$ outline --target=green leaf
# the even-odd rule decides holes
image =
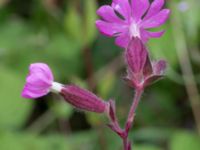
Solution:
[[[130,137],[136,141],[146,141],[154,143],[160,143],[167,140],[169,138],[172,131],[170,129],[164,128],[142,128],[144,129],[137,130],[133,132],[131,132]]]
[[[149,42],[149,49],[151,53],[152,53],[156,60],[157,59],[162,59],[160,58],[167,60],[167,61],[169,65],[174,67],[177,66],[178,62],[176,51],[175,45],[173,41],[168,39],[172,39],[173,38],[172,33],[172,29],[169,25],[165,25],[161,28],[163,29],[167,29],[163,36],[161,38],[157,39],[151,39]]]
[[[95,113],[88,113],[86,114],[87,120],[91,125],[95,127],[104,125],[106,121],[105,116],[104,115],[100,115]]]
[[[80,49],[81,47],[80,45],[76,43],[76,41],[71,40],[65,36],[66,35],[62,33],[58,33],[53,36],[49,42],[47,47],[46,48],[46,53],[52,57],[62,59],[72,60],[76,58],[80,53]]]
[[[24,122],[27,118],[32,107],[33,102],[32,100],[28,100],[21,98],[21,90],[22,92],[24,82],[22,82],[19,78],[14,72],[6,70],[6,69],[0,66],[0,112],[0,127],[5,128],[18,128],[22,126]]]
[[[96,11],[97,9],[97,4],[95,0],[85,0],[84,3],[84,20],[85,18],[84,23],[85,29],[83,31],[83,36],[85,41],[84,42],[85,45],[89,45],[95,38],[97,35],[97,30],[95,26],[95,22],[97,19]]]
[[[113,87],[116,80],[116,78],[113,72],[112,71],[108,71],[110,72],[104,73],[104,74],[100,76],[102,77],[98,79],[100,79],[98,85],[98,89],[99,95],[101,95],[103,97],[107,98],[109,94],[111,91],[112,87]]]
[[[50,107],[53,112],[60,118],[69,118],[73,111],[73,107],[65,102],[64,100],[55,100],[51,106],[52,107]]]
[[[88,131],[87,132],[83,132],[76,134],[73,135],[67,138],[67,144],[69,144],[71,148],[70,150],[94,150],[95,148],[94,149],[94,144],[96,144],[97,138],[96,132],[94,135],[94,132]]]
[[[4,134],[0,134],[0,142],[1,140],[0,149],[3,150],[42,150],[71,150],[71,149],[70,145],[66,142],[67,140],[62,136],[55,135],[42,137],[43,136],[37,136],[32,134],[22,133],[21,134],[15,133],[2,133]]]
[[[200,3],[195,0],[192,0],[188,1],[183,2],[186,4],[188,8],[187,10],[182,12],[180,10],[180,15],[183,22],[186,28],[187,37],[189,41],[188,42],[197,42],[198,40],[198,35],[199,31],[198,33],[200,23],[200,19],[198,15],[199,10],[199,6]],[[181,2],[177,4],[177,8],[179,4],[180,5]],[[197,4],[198,2],[199,4]],[[192,43],[194,44],[196,43]]]
[[[80,43],[82,39],[82,22],[81,17],[78,12],[76,8],[76,3],[73,3],[73,2],[69,4],[68,7],[65,17],[64,24],[65,29],[68,35],[69,35],[78,42]]]
[[[79,3],[74,2],[70,3],[65,16],[64,26],[67,33],[69,35],[79,43],[80,43],[84,46],[88,46],[95,38],[97,34],[97,31],[95,26],[95,22],[97,18],[96,12],[97,6],[97,4],[95,0],[85,0],[84,3],[81,3],[81,1],[78,1]],[[84,9],[81,10],[77,8],[77,4],[82,5],[80,6]]]
[[[191,132],[185,131],[178,131],[180,132],[176,132],[172,137],[170,143],[170,148],[168,149],[173,150],[199,150],[200,146],[200,137],[197,135]]]
[[[30,27],[24,22],[16,19],[17,20],[9,20],[2,23],[4,24],[1,24],[0,33],[0,56],[5,53],[8,52],[12,52],[18,50],[18,49],[27,48],[28,45],[32,44],[32,42],[33,38],[30,35],[33,33]]]
[[[42,135],[36,135],[28,133],[22,133],[24,132],[18,133],[12,132],[7,132],[3,131],[5,132],[0,132],[0,142],[1,140],[0,149],[3,150],[81,150],[94,150],[94,144],[96,144],[97,138],[96,139],[96,134],[93,133],[95,132],[85,132],[66,136],[62,135],[54,134],[45,135],[41,136]]]
[[[144,145],[134,145],[131,147],[135,150],[160,150],[162,149],[158,147],[153,145],[148,145],[142,144]]]

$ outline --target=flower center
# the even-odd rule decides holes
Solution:
[[[134,22],[132,22],[129,29],[131,37],[139,37],[140,39],[140,29],[138,24]]]

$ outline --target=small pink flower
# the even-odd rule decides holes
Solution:
[[[109,108],[109,103],[96,96],[96,95],[89,91],[74,85],[63,85],[59,83],[55,82],[54,83],[53,75],[50,69],[46,64],[42,63],[36,63],[30,65],[29,70],[30,73],[26,79],[26,83],[22,92],[22,97],[27,98],[33,98],[33,99],[41,97],[49,93],[49,92],[53,92],[58,94],[62,96],[65,100],[73,106],[78,109],[80,109],[93,112],[100,113],[108,112]]]
[[[147,42],[150,38],[158,38],[162,36],[164,32],[164,31],[155,32],[151,32],[146,29],[148,29],[158,27],[165,23],[169,15],[170,11],[169,9],[162,9],[162,8],[164,4],[164,0],[154,0],[150,5],[149,0],[113,0],[112,4],[111,6],[107,5],[102,6],[98,9],[97,14],[103,19],[101,20],[97,20],[96,23],[97,28],[99,29],[101,33],[107,36],[112,37],[116,37],[115,41],[117,45],[123,47],[127,47],[130,40],[134,37],[139,37],[143,42]]]
[[[50,69],[46,64],[42,63],[33,63],[35,64],[31,64],[29,68],[29,74],[26,79],[26,83],[22,92],[22,97],[27,98],[37,98],[45,95],[49,93],[51,89],[52,91],[53,89],[54,88],[51,87],[56,87],[60,84],[53,82],[53,75]]]

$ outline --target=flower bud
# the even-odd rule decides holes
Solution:
[[[166,68],[166,62],[163,60],[161,60],[157,62],[151,62],[148,52],[145,46],[142,41],[138,38],[133,38],[130,42],[127,48],[125,55],[126,60],[128,67],[127,71],[128,75],[127,76],[125,79],[130,86],[136,88],[143,88],[162,78],[164,74],[164,72]]]
[[[127,48],[125,55],[126,59],[129,69],[129,71],[133,73],[134,77],[134,78],[139,79],[143,70],[148,54],[147,50],[146,49],[146,48],[142,42],[139,38],[133,38],[130,42]]]
[[[67,85],[63,87],[60,93],[64,98],[65,100],[76,108],[93,112],[100,113],[106,112],[108,110],[109,104],[98,97],[94,94],[89,91],[86,90],[74,85]]]

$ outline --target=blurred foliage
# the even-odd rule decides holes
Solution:
[[[75,110],[68,104],[64,102],[61,98],[51,94],[35,101],[22,99],[20,95],[28,69],[29,64],[35,62],[44,62],[49,64],[53,71],[56,81],[67,84],[72,83],[78,84],[79,86],[94,90],[99,96],[106,100],[115,99],[120,122],[123,123],[128,112],[134,91],[125,85],[122,78],[125,74],[125,66],[121,56],[123,51],[114,44],[114,39],[105,37],[99,34],[95,26],[95,20],[97,19],[96,10],[100,5],[107,4],[111,2],[106,0],[33,0],[29,1],[23,0],[0,0],[0,115],[0,150],[101,150],[117,150],[123,148],[120,139],[105,126],[107,119],[94,113],[85,113]],[[168,60],[168,66],[167,77],[147,89],[138,108],[134,127],[129,138],[134,141],[133,146],[135,150],[163,150],[167,149],[172,150],[196,150],[200,149],[200,139],[196,132],[194,119],[183,81],[178,56],[176,52],[176,40],[173,36],[173,29],[176,29],[178,25],[170,19],[166,24],[160,28],[167,30],[162,38],[156,39],[151,39],[148,45],[151,54],[153,58],[158,59],[162,58]],[[188,48],[192,67],[197,81],[199,81],[200,47],[200,23],[199,12],[200,0],[177,0],[175,1],[167,1],[166,6],[173,5],[172,15],[179,14]],[[90,87],[89,81],[92,79],[94,83],[94,87]],[[93,62],[89,67],[85,61]],[[73,124],[77,124],[76,128]]]
[[[8,70],[0,66],[1,71],[0,76],[0,81],[1,85],[0,90],[1,99],[0,104],[0,124],[0,129],[19,129],[23,124],[23,123],[28,116],[29,112],[30,114],[31,108],[33,103],[31,101],[27,101],[21,98],[20,97],[20,86],[22,89],[23,85],[23,82],[18,78],[16,73]],[[10,83],[9,85],[7,82],[8,80]],[[13,100],[16,99],[18,100]]]
[[[189,132],[183,131],[178,131],[174,133],[171,140],[170,145],[170,149],[172,150],[176,150],[180,149],[185,150],[190,149],[194,150],[198,150],[200,146],[200,141],[199,143],[200,137],[197,135]]]

